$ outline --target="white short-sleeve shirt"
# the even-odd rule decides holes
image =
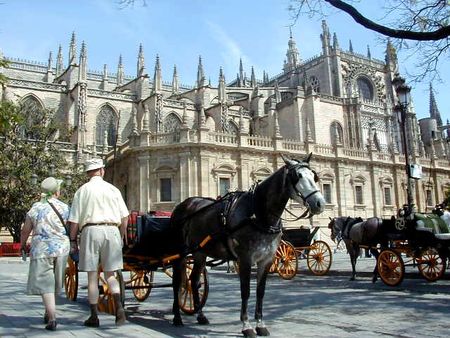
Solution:
[[[119,226],[121,219],[129,215],[128,209],[124,201],[120,192],[116,187],[109,183],[104,181],[101,176],[93,176],[89,181],[79,188],[75,194],[71,208],[69,218],[70,222],[78,223],[80,231],[84,225],[88,223],[117,223]]]

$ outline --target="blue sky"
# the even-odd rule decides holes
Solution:
[[[0,24],[0,51],[6,56],[42,62],[47,62],[49,52],[53,51],[54,59],[60,44],[63,49],[64,62],[67,62],[69,44],[72,32],[76,33],[78,49],[85,40],[88,52],[88,69],[101,71],[106,63],[110,72],[116,72],[119,55],[122,55],[126,74],[135,76],[139,43],[143,45],[147,71],[152,77],[156,55],[160,57],[164,81],[171,83],[173,68],[176,64],[180,82],[189,85],[195,84],[198,60],[201,55],[206,75],[215,86],[218,80],[219,68],[223,68],[227,82],[233,80],[239,70],[239,59],[242,58],[245,71],[249,74],[253,65],[257,78],[261,78],[264,69],[271,77],[281,72],[286,53],[289,34],[290,15],[287,10],[289,0],[147,0],[147,7],[141,6],[141,1],[137,0],[134,7],[120,9],[115,0],[2,0],[0,7],[2,20]],[[355,23],[348,16],[336,12],[326,20],[332,35],[336,31],[341,48],[348,49],[350,38],[355,52],[366,55],[368,44],[373,58],[384,60],[385,44],[380,42],[378,36]],[[292,30],[301,58],[305,60],[318,55],[321,50],[321,18],[301,17]],[[439,110],[444,121],[450,117],[450,100],[447,95],[450,78],[448,57],[440,66],[443,83],[433,83]],[[412,93],[418,118],[429,117],[429,81],[419,84],[414,84]],[[378,0],[367,2],[362,10],[366,13],[375,13]],[[405,78],[407,69],[414,70],[414,63],[409,60],[399,67]],[[400,51],[399,59],[404,61],[405,57]]]

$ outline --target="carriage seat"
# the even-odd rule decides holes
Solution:
[[[433,233],[437,238],[442,239],[450,239],[450,233],[446,223],[436,214],[425,214],[415,213],[416,229],[422,231],[429,231]]]
[[[145,214],[138,217],[137,224],[137,235],[138,239],[144,237],[148,233],[156,233],[168,231],[170,227],[170,217],[156,217],[149,214]]]

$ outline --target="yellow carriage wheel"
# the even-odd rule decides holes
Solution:
[[[72,301],[76,301],[77,300],[78,288],[78,263],[74,261],[69,257],[68,259],[66,268],[65,273],[65,278],[64,282],[65,292],[67,298]]]
[[[405,268],[403,260],[401,256],[396,252],[389,249],[382,250],[377,260],[377,266],[380,277],[385,284],[389,286],[397,286],[403,281],[405,273]]]
[[[315,275],[325,275],[330,269],[332,262],[332,255],[331,250],[329,246],[326,242],[320,240],[316,240],[311,246],[308,250],[307,255],[307,261],[308,269]]]

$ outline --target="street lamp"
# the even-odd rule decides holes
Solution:
[[[405,84],[405,79],[400,76],[396,74],[392,82],[397,94],[398,102],[394,107],[394,110],[397,116],[398,122],[400,123],[404,155],[405,157],[405,168],[407,176],[407,185],[406,189],[407,193],[407,199],[408,215],[412,212],[413,200],[412,192],[411,169],[409,159],[409,153],[407,143],[407,116],[408,106],[410,102],[410,92],[411,88]]]

